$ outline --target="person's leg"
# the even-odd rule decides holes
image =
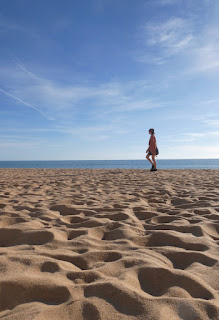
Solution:
[[[149,157],[150,157],[150,156],[149,152],[146,157],[146,158],[153,166],[153,163]]]
[[[152,155],[152,159],[153,163],[152,164],[154,165],[154,169],[158,169],[156,167],[156,162],[155,155]]]

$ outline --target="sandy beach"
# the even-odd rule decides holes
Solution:
[[[161,170],[152,173],[147,170],[128,170],[30,169],[0,169],[0,319],[17,320],[79,319],[92,320],[136,319],[149,320],[219,320],[219,170]]]

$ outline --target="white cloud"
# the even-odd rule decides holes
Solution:
[[[170,5],[175,4],[181,0],[159,0],[159,4],[164,5]]]
[[[56,133],[65,135],[65,140],[69,135],[70,139],[73,137],[77,139],[79,138],[83,140],[90,141],[102,141],[107,139],[112,136],[121,136],[130,132],[133,128],[124,129],[121,127],[125,124],[122,121],[116,122],[112,120],[105,124],[87,125],[76,125],[69,122],[55,123],[53,121],[49,127],[29,128],[16,128],[7,127],[7,129],[0,127],[0,142],[9,143],[21,143],[28,144],[30,140],[37,143],[41,138],[41,134],[48,133]],[[40,144],[45,143],[45,141],[41,140]],[[4,134],[7,132],[9,134]]]
[[[183,147],[184,145],[191,146],[195,146],[198,144],[199,146],[201,142],[204,143],[205,143],[206,139],[207,138],[211,136],[213,140],[215,138],[213,137],[219,136],[219,131],[206,131],[204,132],[190,132],[182,134],[177,134],[176,137],[168,136],[164,136],[159,139],[162,143],[163,145],[164,143],[169,149],[169,145],[170,145],[173,143],[177,143],[178,145]],[[168,144],[166,145],[166,143],[168,140]]]
[[[193,52],[194,62],[194,67],[193,67],[188,71],[192,73],[197,72],[201,72],[216,71],[219,67],[219,54],[218,56],[219,48],[219,40],[215,39],[214,40],[208,39],[206,39],[204,45],[203,44],[194,48]]]
[[[219,135],[219,131],[205,131],[200,133],[198,132],[189,132],[182,135],[192,138],[191,139],[191,140],[195,140],[202,137],[215,136]]]
[[[153,20],[153,21],[145,24],[140,33],[141,35],[141,44],[140,53],[136,54],[139,62],[161,65],[169,61],[175,64],[178,76],[181,72],[182,77],[186,75],[189,76],[200,73],[207,73],[218,72],[219,66],[219,40],[218,29],[219,25],[216,13],[218,10],[218,1],[211,1],[207,0],[200,3],[200,6],[195,6],[193,2],[188,0],[185,4],[187,12],[187,16],[182,18],[178,16],[172,17],[162,22]],[[170,0],[159,0],[154,2],[155,4],[164,5],[177,3],[180,1]],[[173,58],[175,58],[174,63]]]
[[[219,159],[219,144],[212,146],[210,146],[206,144],[186,144],[186,143],[182,145],[166,146],[162,151],[162,146],[160,149],[160,158],[162,155],[162,159],[194,159],[215,158]]]
[[[163,6],[173,5],[178,4],[182,2],[182,0],[148,0],[147,3],[147,5]],[[185,0],[188,1],[190,0]]]
[[[206,135],[206,133],[198,133],[194,132],[196,133],[190,132],[188,133],[183,134],[186,136],[188,136],[193,138],[197,138],[202,137]]]
[[[163,63],[166,59],[183,51],[189,46],[193,39],[193,35],[190,21],[188,20],[176,17],[174,17],[162,22],[157,22],[147,23],[143,28],[143,40],[148,46],[156,48],[156,54],[152,56],[144,55],[140,58],[142,61],[153,62],[159,64]]]
[[[155,108],[159,108],[166,105],[163,103],[157,102],[151,101],[153,100],[149,100],[145,99],[147,100],[142,100],[131,102],[124,103],[123,105],[118,106],[116,110],[114,111],[120,111],[118,112],[125,111],[129,111],[142,110],[146,110]]]
[[[9,88],[6,90],[1,89],[1,92],[39,112],[44,115],[47,114],[55,114],[53,115],[59,114],[64,115],[63,110],[67,116],[68,112],[72,112],[78,109],[87,103],[92,107],[92,113],[97,109],[99,113],[106,114],[110,112],[122,112],[136,110],[156,108],[160,106],[160,102],[154,102],[144,98],[147,91],[149,92],[149,85],[144,81],[111,82],[94,85],[74,85],[59,83],[40,77],[33,72],[28,70],[21,61],[14,57],[17,68],[16,70],[4,68],[4,69],[0,71],[0,78],[4,84],[4,88]],[[86,107],[87,113],[90,110]]]
[[[219,119],[206,119],[204,120],[203,121],[203,122],[210,126],[215,127],[219,127]]]
[[[205,125],[207,127],[210,129],[217,129],[215,130],[219,129],[219,114],[218,112],[214,112],[210,113],[207,117],[200,117],[199,121],[200,119]],[[217,109],[217,111],[219,110],[218,105],[218,101],[216,101],[212,103],[214,104]]]

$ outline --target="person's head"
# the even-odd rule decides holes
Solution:
[[[153,131],[155,130],[151,128],[150,130],[149,128],[149,134],[153,135],[155,132]]]

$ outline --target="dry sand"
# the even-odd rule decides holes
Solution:
[[[218,252],[219,236],[219,170],[162,170],[152,173],[147,170],[102,170],[0,169],[0,319],[22,320],[75,319],[96,320],[100,319],[189,320],[219,319],[219,256]]]

